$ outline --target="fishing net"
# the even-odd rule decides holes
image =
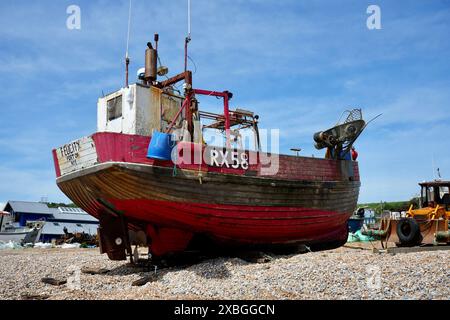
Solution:
[[[343,117],[346,116],[344,123],[343,121],[342,124],[343,124],[351,122],[358,120],[362,120],[362,110],[360,109],[355,109],[351,110],[348,110],[344,111],[339,120],[338,124],[341,124],[340,122]]]

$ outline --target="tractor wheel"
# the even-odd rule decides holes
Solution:
[[[422,242],[422,237],[419,225],[415,219],[411,218],[402,218],[397,225],[397,234],[400,241],[401,245],[406,246],[413,246],[418,245]]]

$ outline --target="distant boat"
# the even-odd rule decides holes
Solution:
[[[364,223],[365,208],[363,207],[359,207],[349,219],[348,222],[349,231],[353,233],[354,233],[361,229]]]
[[[367,207],[359,207],[349,219],[348,222],[349,231],[353,233],[357,232],[359,230],[365,225],[373,225],[376,221],[373,210],[366,206]]]
[[[11,213],[2,211],[0,213],[1,218],[0,219],[0,242],[13,242],[23,244],[30,243],[34,244],[40,237],[43,228],[44,222],[33,222],[29,223],[27,227],[17,227],[7,221],[4,226],[2,222],[9,220],[10,214]]]

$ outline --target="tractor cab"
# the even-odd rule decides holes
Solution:
[[[449,211],[450,203],[450,181],[435,181],[429,182],[420,183],[421,189],[421,208],[436,208],[438,205],[442,207],[447,211]]]
[[[417,208],[413,210],[412,204],[408,211],[408,216],[417,218],[418,219],[437,219],[441,218],[445,219],[450,217],[450,181],[437,181],[419,183],[421,190],[421,208]]]

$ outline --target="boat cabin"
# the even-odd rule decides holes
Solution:
[[[0,232],[4,231],[4,230],[6,227],[7,226],[14,222],[13,216],[8,212],[4,211],[0,211]]]
[[[182,106],[184,97],[169,89],[164,90],[153,86],[148,86],[137,83],[128,86],[99,99],[97,107],[97,132],[111,132],[135,135],[150,136],[154,130],[165,131],[168,127]],[[184,114],[174,123],[174,128],[182,129],[182,119]]]
[[[144,81],[133,84],[100,98],[97,104],[97,132],[107,132],[146,136],[152,136],[154,131],[176,133],[178,141],[187,141],[201,144],[205,144],[204,139],[204,130],[212,129],[221,131],[226,135],[228,143],[233,143],[241,149],[243,148],[243,139],[239,132],[249,128],[253,129],[255,145],[259,150],[258,116],[250,111],[238,108],[232,110],[228,110],[228,102],[232,97],[231,92],[219,92],[193,89],[190,96],[177,91],[170,85],[161,84],[157,86],[148,84]],[[219,114],[206,111],[201,111],[197,108],[199,103],[193,94],[222,98],[224,102],[224,114]]]

